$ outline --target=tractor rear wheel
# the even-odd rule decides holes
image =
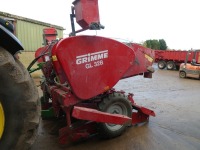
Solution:
[[[20,62],[20,61],[16,59],[7,51],[0,46],[0,122],[0,149],[5,150],[9,150],[13,149],[18,150],[25,150],[30,148],[34,141],[36,137],[37,130],[39,122],[39,111],[40,109],[38,101],[39,99],[38,92],[33,80],[30,76],[28,72]]]
[[[104,112],[107,112],[113,114],[119,114],[127,116],[131,118],[132,116],[132,107],[130,101],[123,95],[125,94],[117,93],[112,93],[107,97],[102,100],[99,105],[99,109]],[[120,125],[105,123],[99,123],[99,127],[98,128],[100,137],[105,138],[111,138],[116,137],[122,134],[129,125],[125,124],[124,125]]]

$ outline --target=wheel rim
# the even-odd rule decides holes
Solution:
[[[165,67],[164,66],[164,63],[160,63],[159,66],[161,68]]]
[[[185,77],[185,73],[184,72],[180,72],[180,77],[183,78]]]
[[[165,62],[164,61],[160,61],[159,63],[158,61],[158,66],[160,69],[164,69],[166,66]]]
[[[168,67],[170,69],[172,69],[172,64],[169,64]]]
[[[3,134],[5,122],[5,117],[3,107],[0,101],[0,139],[1,139]]]
[[[168,63],[167,67],[168,67],[169,70],[172,70],[174,66],[172,63]]]
[[[107,112],[113,114],[117,114],[126,115],[127,117],[128,113],[125,105],[121,103],[116,103],[112,105],[107,109]],[[119,125],[106,123],[105,125],[106,125],[109,130],[114,131],[118,130],[124,125]]]

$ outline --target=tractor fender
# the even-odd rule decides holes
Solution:
[[[7,50],[13,55],[17,53],[18,51],[23,50],[24,50],[24,49],[21,43],[16,36],[12,33],[6,28],[2,25],[0,23],[0,46]]]

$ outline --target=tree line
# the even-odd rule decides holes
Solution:
[[[146,40],[142,45],[145,47],[157,50],[166,50],[167,49],[167,45],[164,39],[158,39],[160,40],[152,39],[154,40],[149,39],[151,40]]]

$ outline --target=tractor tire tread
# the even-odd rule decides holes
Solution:
[[[8,108],[11,107],[6,105],[11,105],[15,104],[11,101],[14,99],[18,100],[16,102],[19,107],[17,111],[22,111],[20,115],[23,115],[23,120],[18,120],[22,122],[20,125],[21,129],[19,135],[12,135],[16,138],[10,140],[11,144],[6,145],[7,141],[6,137],[11,138],[8,134],[12,131],[8,131],[5,126],[5,130],[2,138],[2,143],[0,143],[0,147],[6,149],[25,150],[30,149],[31,146],[34,142],[37,136],[37,130],[39,125],[40,119],[40,114],[39,97],[38,92],[33,79],[32,79],[30,75],[22,63],[18,60],[13,57],[8,51],[1,47],[0,48],[0,82],[2,82],[2,87],[0,84],[0,99],[4,98],[8,101],[4,103],[4,99],[1,100]],[[16,96],[13,96],[9,93],[16,93]],[[5,140],[4,137],[4,133],[5,135]],[[15,127],[14,124],[13,127]]]

